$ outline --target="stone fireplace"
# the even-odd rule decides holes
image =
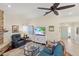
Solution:
[[[2,19],[4,19],[3,15],[4,13],[1,9],[0,11],[0,44],[4,43],[3,42],[3,33],[4,35],[3,31],[4,27],[3,29],[4,25],[4,20]]]

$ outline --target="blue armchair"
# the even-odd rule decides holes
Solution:
[[[17,48],[25,44],[26,42],[26,40],[22,39],[20,34],[13,34],[11,38],[12,38],[12,46],[13,48]]]

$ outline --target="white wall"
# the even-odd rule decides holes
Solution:
[[[20,26],[20,30],[21,30],[23,25],[28,25],[41,26],[45,26],[46,28],[46,38],[49,40],[60,40],[61,39],[60,36],[60,28],[59,30],[60,26],[60,23],[64,23],[73,22],[79,22],[79,17],[75,16],[63,16],[59,15],[61,16],[54,16],[56,15],[52,16],[54,15],[49,16],[51,15],[43,16],[42,16],[38,18],[29,19],[26,17],[25,19],[25,15],[23,18],[23,15],[19,14],[18,15],[16,14],[9,14],[5,9],[4,16],[4,27],[8,29],[10,31],[6,33],[5,34],[5,38],[10,39],[11,35],[12,30],[11,32],[12,28],[11,26],[14,25],[19,25]],[[52,25],[54,26],[54,32],[50,32],[48,26],[49,26]]]
[[[60,40],[61,39],[60,32],[60,28],[59,30],[60,27],[61,22],[62,23],[66,23],[79,22],[79,17],[74,17],[76,16],[72,17],[74,16],[68,17],[66,17],[54,16],[55,17],[51,16],[48,15],[48,16],[41,17],[31,21],[30,24],[34,25],[35,26],[45,26],[46,28],[46,36],[48,40]],[[56,31],[53,32],[49,32],[48,30],[48,26],[49,26],[52,25],[54,26],[54,30]]]
[[[25,18],[19,15],[14,14],[10,14],[6,13],[6,10],[4,13],[4,28],[5,28],[10,31],[8,31],[8,32],[4,34],[4,37],[9,40],[11,40],[12,30],[12,25],[19,25],[20,32],[22,30],[22,26],[25,25],[26,25],[30,22],[26,19],[23,19]]]

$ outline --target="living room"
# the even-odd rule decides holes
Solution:
[[[60,3],[59,7],[60,6],[71,5],[75,4],[75,7],[70,8],[68,9],[64,9],[60,11],[59,9],[58,13],[59,11],[59,15],[56,15],[52,12],[49,14],[45,16],[42,15],[46,12],[48,11],[46,10],[41,10],[37,8],[40,7],[49,7],[53,5],[54,4],[48,3],[1,3],[0,6],[0,8],[3,14],[2,13],[3,21],[3,29],[5,30],[3,36],[4,36],[2,42],[0,46],[1,55],[7,56],[11,56],[11,55],[15,56],[19,56],[17,55],[21,56],[23,55],[24,57],[24,53],[23,51],[25,50],[21,49],[21,48],[24,48],[24,46],[20,46],[20,49],[19,51],[19,47],[15,48],[12,48],[12,35],[19,34],[20,34],[22,39],[31,40],[33,42],[35,42],[35,44],[39,44],[42,47],[44,47],[44,44],[45,46],[48,41],[49,45],[52,45],[52,42],[55,42],[53,41],[57,42],[61,40],[63,41],[66,47],[66,51],[65,54],[67,54],[69,56],[79,55],[79,53],[75,48],[79,49],[77,48],[79,48],[78,45],[78,39],[77,41],[78,37],[78,31],[79,29],[77,29],[77,33],[76,34],[75,30],[78,26],[79,20],[77,19],[79,19],[78,15],[79,11],[78,13],[79,7],[78,9],[79,4],[73,3],[74,4],[70,3]],[[70,41],[73,45],[73,42],[75,42],[74,45],[75,43],[74,47],[72,46],[71,46]],[[68,31],[70,32],[67,32],[69,27],[73,28]],[[74,48],[72,49],[75,49],[75,51],[74,51],[68,47]],[[69,42],[69,43],[67,46],[66,44]],[[14,53],[17,51],[19,53]],[[31,43],[30,43],[31,45],[33,44]],[[51,55],[48,55],[48,57],[49,56]],[[26,45],[28,45],[27,43]],[[40,49],[42,49],[41,47]],[[43,55],[46,55],[47,56],[46,54]],[[40,54],[39,56],[41,56]],[[26,36],[28,37],[25,37]],[[67,40],[68,39],[70,40]]]

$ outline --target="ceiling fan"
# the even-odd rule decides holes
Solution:
[[[46,10],[50,10],[47,12],[45,12],[44,16],[52,12],[53,11],[55,15],[59,15],[58,11],[56,10],[61,10],[73,7],[75,6],[75,4],[71,5],[64,6],[58,7],[60,3],[54,3],[53,6],[52,6],[49,8],[38,7],[38,9]]]

